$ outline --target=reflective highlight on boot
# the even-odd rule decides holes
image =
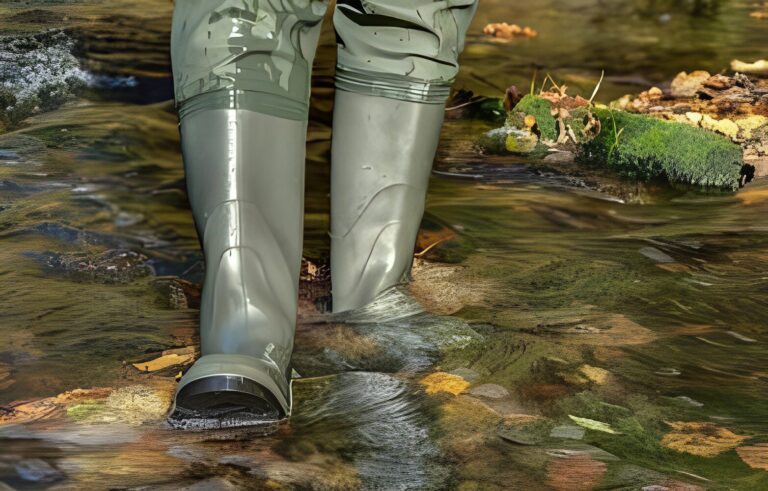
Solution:
[[[305,138],[307,123],[245,110],[217,109],[188,114],[181,121],[182,146],[189,199],[205,255],[206,273],[201,304],[200,328],[202,356],[184,376],[178,387],[175,414],[203,414],[222,407],[228,401],[233,407],[221,413],[224,419],[241,422],[258,414],[285,417],[291,413],[290,364],[296,320],[303,226]],[[217,405],[214,396],[190,395],[215,386],[223,402]],[[250,411],[236,411],[236,406],[251,403]],[[238,417],[225,417],[229,410],[237,412]]]

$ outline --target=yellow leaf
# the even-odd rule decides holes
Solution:
[[[610,372],[602,368],[589,365],[585,364],[579,368],[579,372],[589,379],[592,382],[596,384],[601,385],[606,383],[610,374]]]
[[[471,385],[460,376],[442,372],[437,372],[429,375],[420,381],[421,384],[425,386],[425,390],[427,394],[432,395],[441,392],[446,392],[454,395],[458,395],[467,389]]]
[[[736,447],[747,438],[733,433],[729,430],[707,422],[668,422],[666,423],[673,429],[662,438],[661,445],[676,451],[704,457],[712,457]]]
[[[171,354],[163,355],[158,358],[146,362],[134,363],[133,366],[137,369],[144,372],[153,372],[173,366],[186,364],[192,361],[195,355],[190,354],[179,354],[173,353]]]

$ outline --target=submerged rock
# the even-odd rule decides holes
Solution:
[[[642,255],[658,263],[674,263],[675,259],[660,250],[653,247],[642,247],[639,251]]]
[[[567,425],[560,426],[554,427],[551,431],[549,436],[553,438],[560,438],[578,440],[582,440],[586,432],[585,428],[579,426]]]
[[[466,392],[469,394],[475,396],[491,399],[501,399],[509,396],[509,391],[501,385],[488,383],[472,387]]]
[[[607,471],[607,465],[603,462],[593,459],[589,454],[578,454],[562,457],[564,458],[553,458],[547,465],[547,484],[552,488],[559,491],[586,491],[594,489],[601,483]]]
[[[415,257],[411,273],[412,279],[408,287],[418,302],[429,312],[442,315],[452,315],[467,306],[485,306],[486,293],[495,289],[492,281],[461,277],[459,273],[464,269],[460,266],[448,265],[416,258]]]
[[[64,474],[59,470],[55,468],[42,459],[36,458],[31,459],[26,459],[21,461],[14,466],[17,474],[24,480],[39,483],[50,483],[65,478]]]
[[[34,113],[53,109],[61,105],[86,84],[90,75],[82,69],[79,62],[73,53],[75,42],[63,32],[54,30],[23,37],[0,37],[0,124],[13,126]]]
[[[462,378],[471,383],[477,380],[481,376],[478,372],[470,368],[460,367],[449,372],[450,374],[458,376]]]
[[[54,270],[65,274],[79,280],[86,279],[94,281],[109,283],[126,283],[152,274],[153,270],[147,262],[148,258],[140,253],[128,250],[112,249],[97,254],[87,253],[53,254],[48,257],[47,266]]]

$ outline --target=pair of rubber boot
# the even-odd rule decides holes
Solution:
[[[172,31],[172,62],[188,194],[207,263],[200,317],[202,357],[189,369],[178,386],[171,422],[183,427],[191,422],[230,427],[286,418],[291,412],[290,363],[296,319],[303,227],[305,145],[311,69],[326,5],[315,0],[176,0]],[[338,55],[332,145],[331,219],[331,263],[333,310],[339,312],[363,307],[385,291],[405,280],[410,270],[413,248],[423,211],[427,185],[444,114],[444,104],[458,69],[457,60],[477,0],[338,0],[333,18],[338,40]]]

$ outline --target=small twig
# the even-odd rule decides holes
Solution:
[[[600,79],[599,80],[589,100],[590,105],[591,105],[599,90],[605,74],[605,70],[602,70]]]
[[[487,85],[503,93],[504,93],[506,89],[502,88],[495,84],[482,77],[474,72],[470,72],[470,76]]]
[[[445,111],[450,111],[462,108],[476,103],[484,101],[488,99],[487,97],[481,96],[481,97],[455,106],[449,107],[446,108]]]
[[[429,245],[421,251],[419,253],[415,253],[413,257],[420,258],[423,256],[433,248],[442,242],[446,240],[447,239],[441,239]]]
[[[556,83],[549,73],[547,73],[545,79],[545,83],[548,78],[550,82],[551,82],[554,88],[559,92],[561,92],[560,86]],[[543,85],[542,88],[542,92],[544,88],[544,86]]]

